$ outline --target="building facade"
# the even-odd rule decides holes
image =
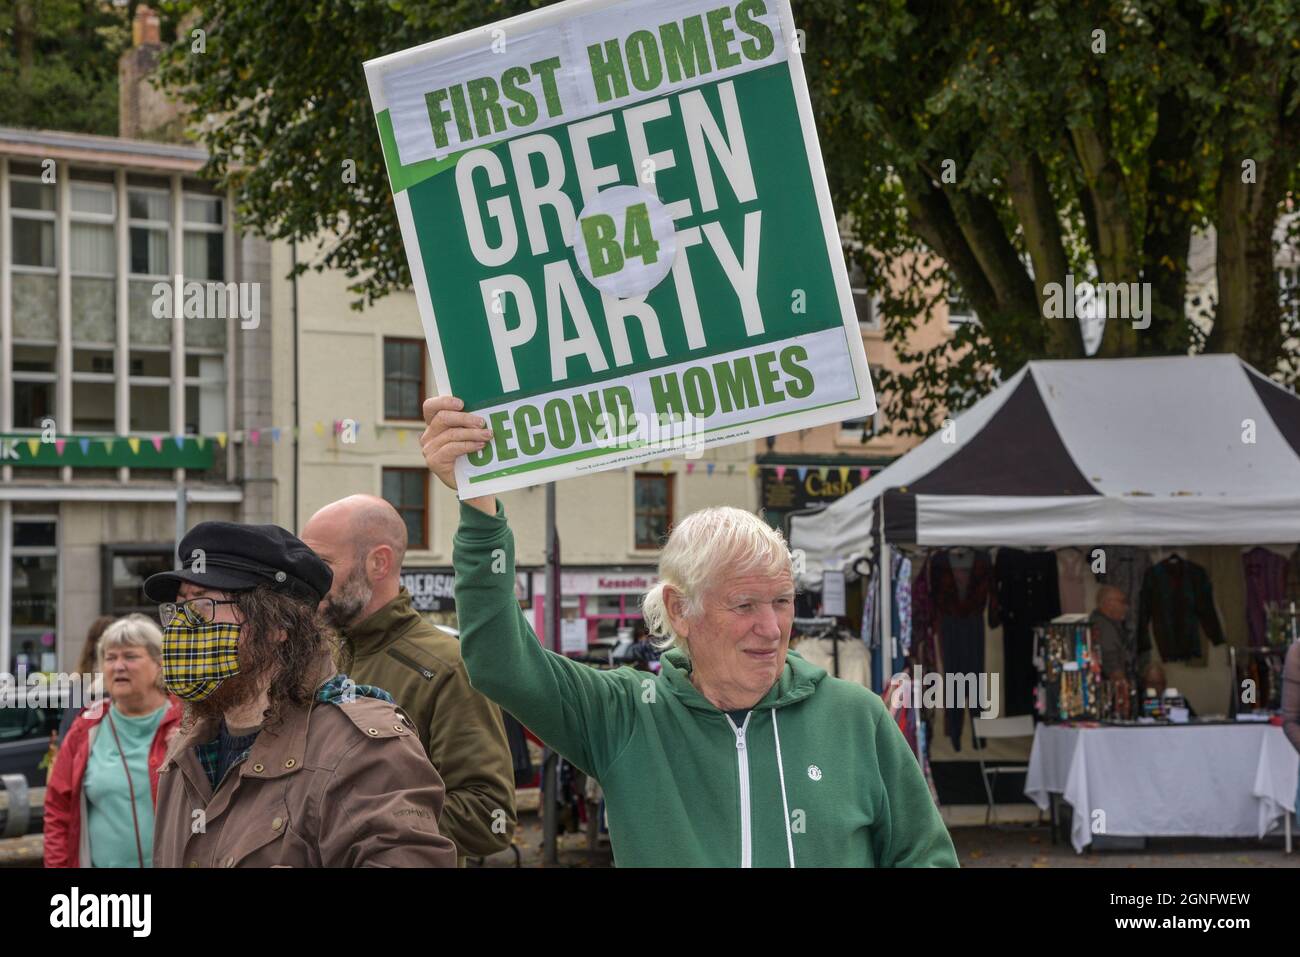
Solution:
[[[247,424],[265,414],[269,307],[241,320],[240,295],[249,306],[266,280],[269,246],[239,236],[231,221],[229,197],[217,194],[196,175],[207,158],[202,150],[126,139],[0,128],[0,531],[0,671],[72,670],[78,659],[86,630],[96,616],[148,609],[140,587],[146,575],[173,566],[176,530],[204,519],[260,520],[272,514],[261,455],[239,442]]]

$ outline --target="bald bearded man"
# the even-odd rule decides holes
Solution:
[[[374,496],[354,495],[326,506],[311,516],[300,538],[333,569],[333,583],[319,610],[344,639],[348,674],[356,683],[376,686],[389,692],[411,719],[429,756],[447,790],[438,829],[455,843],[461,857],[489,855],[510,846],[516,820],[512,761],[499,708],[472,688],[462,660],[458,640],[427,623],[412,606],[412,600],[399,578],[407,544],[406,525],[390,503]]]

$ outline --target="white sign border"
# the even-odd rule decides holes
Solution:
[[[854,372],[859,400],[844,404],[837,418],[845,420],[873,415],[877,407],[850,286],[802,62],[802,54],[789,0],[766,0],[775,5],[788,46],[787,59],[809,167]],[[365,62],[364,68],[376,116],[386,108],[381,77],[385,71],[432,53],[449,54],[491,43],[492,30],[513,27],[535,29],[557,27],[576,17],[619,4],[621,0],[569,0]],[[438,330],[407,190],[392,194],[433,367],[437,395],[449,394],[450,380]],[[595,472],[576,472],[570,463],[540,468],[475,484],[470,483],[466,458],[462,455],[455,464],[459,499],[475,498]],[[754,427],[736,426],[747,434],[729,445],[827,424],[824,411],[812,410],[755,423]],[[681,449],[646,454],[645,462],[681,456]]]

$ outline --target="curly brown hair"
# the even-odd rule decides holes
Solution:
[[[229,593],[242,618],[238,673],[225,681],[211,697],[187,706],[182,730],[188,730],[200,717],[217,717],[230,707],[253,698],[265,675],[271,675],[268,691],[268,708],[264,715],[266,726],[280,723],[286,707],[306,707],[314,696],[318,679],[317,668],[322,657],[326,655],[337,661],[338,639],[319,614],[315,605],[266,585],[260,585],[252,589]],[[275,640],[280,631],[286,640]]]

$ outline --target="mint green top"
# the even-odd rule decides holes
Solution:
[[[543,649],[528,625],[514,594],[514,543],[500,504],[495,518],[462,504],[453,553],[462,653],[472,684],[603,786],[614,858],[618,866],[816,867],[957,866],[955,850],[912,753],[878,695],[858,685],[836,679],[791,652],[779,680],[739,727],[689,683],[690,662],[678,649],[665,653],[658,676],[626,667],[602,672]]]
[[[146,868],[151,866],[154,825],[154,813],[148,765],[149,752],[158,728],[168,710],[165,704],[153,713],[136,717],[124,716],[114,705],[97,727],[84,778],[83,788],[87,804],[87,820],[82,823],[88,830],[91,855],[90,867],[139,867],[139,861],[126,772],[108,721],[113,721],[130,770],[134,792],[141,847]]]

